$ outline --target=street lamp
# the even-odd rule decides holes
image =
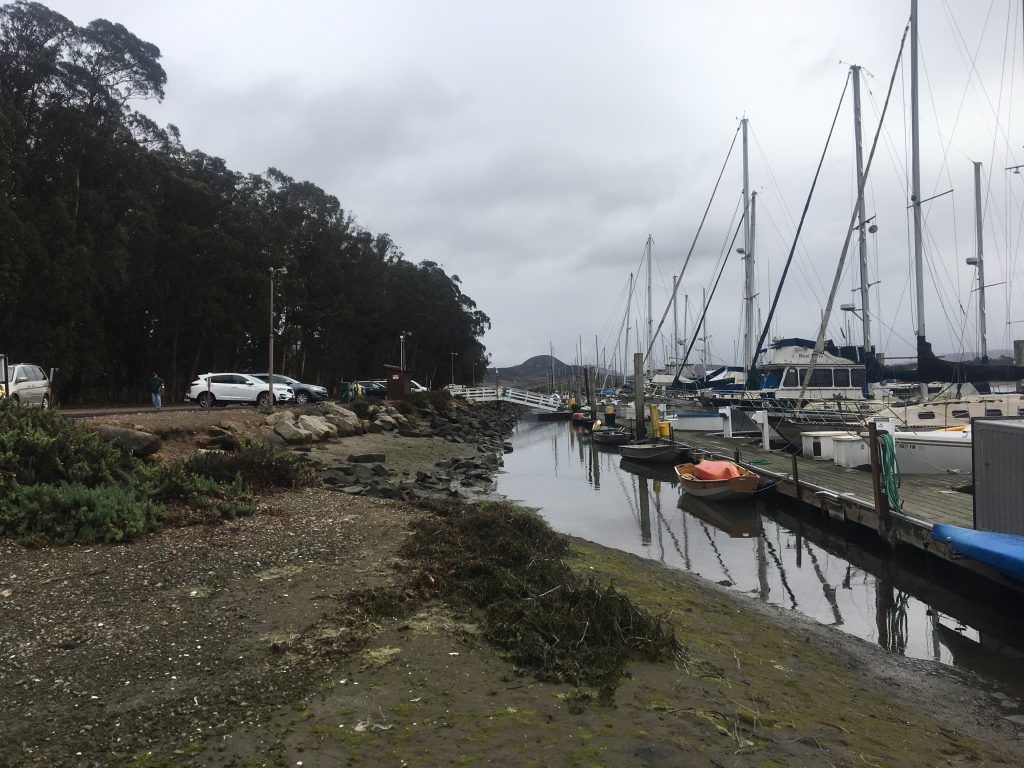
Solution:
[[[454,370],[454,361],[458,354],[457,352],[451,352],[451,383],[454,388],[455,383]]]
[[[273,382],[274,358],[274,273],[284,276],[288,272],[286,267],[275,268],[269,267],[270,281],[270,316],[268,352],[268,403],[273,405],[275,401]]]
[[[405,350],[405,341],[407,337],[412,335],[410,331],[402,331],[400,335],[400,369],[404,372],[406,367]]]

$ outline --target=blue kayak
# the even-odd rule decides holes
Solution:
[[[947,542],[954,552],[994,567],[1002,573],[1020,581],[1024,581],[1024,536],[971,529],[945,524],[935,524],[932,530],[933,540]]]

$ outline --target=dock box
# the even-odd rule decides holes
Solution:
[[[863,437],[848,434],[835,436],[832,440],[833,461],[837,466],[850,469],[870,464],[870,450],[867,442]]]
[[[1024,454],[1024,418],[978,418],[972,420],[974,500],[974,525],[976,529],[1024,535],[1024,474],[1021,470],[1021,458]]]
[[[831,460],[833,455],[833,438],[852,434],[847,431],[810,431],[801,433],[802,455],[807,458],[818,460]]]

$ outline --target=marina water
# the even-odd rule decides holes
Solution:
[[[1024,632],[1005,605],[985,605],[985,595],[965,595],[952,584],[928,572],[928,564],[899,563],[868,537],[858,538],[851,526],[825,524],[769,496],[749,502],[714,503],[682,494],[670,465],[640,465],[622,460],[615,449],[597,445],[568,423],[522,420],[513,437],[514,451],[506,456],[504,471],[498,477],[498,491],[512,500],[536,508],[554,529],[684,570],[759,600],[799,613],[900,654],[967,668],[1007,685],[1018,694],[1024,693]]]

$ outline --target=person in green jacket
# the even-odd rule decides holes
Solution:
[[[162,394],[165,386],[165,382],[155,371],[147,385],[147,389],[151,396],[151,400],[154,407],[159,410],[162,406]]]

